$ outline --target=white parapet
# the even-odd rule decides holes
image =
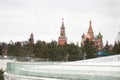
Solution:
[[[120,80],[120,59],[119,57],[120,55],[114,55],[116,56],[111,56],[98,58],[86,60],[79,61],[65,62],[60,63],[58,62],[37,62],[39,63],[31,62],[11,62],[7,64],[7,70],[5,74],[4,73],[5,79],[6,80]]]
[[[62,80],[60,79],[55,79],[51,78],[53,79],[49,78],[45,78],[37,77],[25,76],[13,75],[5,72],[4,75],[4,79],[7,80]]]
[[[4,72],[6,70],[7,62],[12,62],[13,60],[4,59],[0,59],[0,70],[1,68]]]

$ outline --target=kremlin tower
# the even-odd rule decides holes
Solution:
[[[32,32],[29,39],[30,40],[28,40],[30,45],[34,45],[34,36]]]
[[[60,35],[58,39],[58,43],[59,45],[63,45],[67,44],[67,38],[65,32],[64,19],[63,17],[62,19],[62,23],[60,31]]]

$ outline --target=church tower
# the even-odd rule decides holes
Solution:
[[[62,23],[60,31],[60,35],[58,39],[58,43],[59,45],[63,45],[67,44],[67,40],[65,32],[64,19],[63,17],[62,19]]]
[[[90,19],[89,24],[89,26],[88,31],[86,35],[84,33],[82,36],[82,40],[81,45],[84,45],[84,43],[86,40],[87,39],[90,41],[94,41],[95,43],[94,31],[93,33],[92,25],[92,21]]]
[[[32,32],[29,39],[29,44],[32,45],[34,44],[34,36]]]
[[[120,43],[120,30],[117,35],[116,41],[119,41]]]
[[[98,46],[98,50],[101,50],[103,47],[103,43],[102,39],[103,37],[101,33],[99,31],[99,33],[96,38],[95,45]]]
[[[89,28],[87,33],[90,37],[90,41],[91,39],[93,42],[94,38],[94,33],[92,27],[91,23],[92,25],[92,21],[90,19],[89,24]]]

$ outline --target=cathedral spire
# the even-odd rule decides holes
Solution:
[[[89,30],[87,31],[93,31],[92,28],[92,22],[90,18],[89,25]]]
[[[62,26],[60,27],[64,28],[64,18],[62,18]]]
[[[91,26],[91,22],[92,22],[90,18],[89,25],[90,26]]]
[[[90,19],[89,24],[88,34],[90,35],[92,41],[94,38],[94,33],[92,27],[92,21]]]

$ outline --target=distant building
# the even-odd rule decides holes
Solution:
[[[95,41],[95,45],[98,46],[98,47],[100,51],[103,47],[103,42],[102,38],[103,38],[102,34],[99,32],[100,33],[96,36]]]
[[[115,41],[120,41],[120,30],[117,35],[117,40]]]
[[[64,21],[63,20],[65,19],[62,19],[62,25],[60,31],[60,35],[58,39],[58,43],[59,45],[63,45],[67,44],[67,36],[66,38],[65,30]]]
[[[20,43],[22,47],[26,45],[28,45],[28,41],[21,41]]]
[[[34,36],[32,32],[28,41],[30,45],[33,45],[34,43]]]
[[[103,37],[101,33],[99,32],[100,33],[96,36],[94,36],[94,32],[92,28],[92,21],[90,19],[89,23],[89,27],[88,31],[86,35],[84,33],[82,36],[82,40],[81,45],[84,45],[84,43],[86,40],[87,38],[89,41],[93,41],[94,42],[94,46],[98,46],[99,50],[103,47],[103,43],[102,39]]]

